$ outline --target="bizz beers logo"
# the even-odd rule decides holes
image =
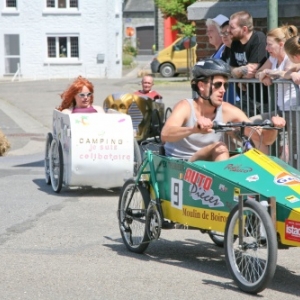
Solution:
[[[300,179],[294,176],[289,173],[285,172],[281,172],[274,178],[274,182],[278,185],[282,185],[289,186],[293,185],[300,184]]]

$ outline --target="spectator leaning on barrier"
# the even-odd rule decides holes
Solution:
[[[231,48],[230,65],[232,69],[232,76],[235,78],[249,79],[254,78],[256,71],[267,59],[266,46],[266,38],[264,32],[254,31],[252,16],[246,11],[239,11],[230,16],[228,32],[231,34],[232,40]],[[257,83],[255,87],[251,85],[249,87],[249,116],[255,115],[258,113],[263,112],[260,106],[261,98],[260,87]],[[242,94],[241,101],[237,102],[237,106],[242,108],[242,109],[247,115],[248,111],[247,94],[244,86],[241,84]],[[268,99],[267,94],[267,89],[263,87],[263,101],[264,107],[263,111],[267,110],[267,103]],[[255,111],[254,101],[256,102],[257,106],[261,110]],[[240,96],[240,88],[237,91]]]
[[[284,45],[287,39],[297,35],[298,31],[296,27],[292,25],[283,25],[283,26],[273,29],[267,33],[267,44],[266,49],[270,56],[260,69],[256,72],[255,77],[261,81],[264,85],[268,86],[273,84],[273,80],[276,79],[284,78],[285,73],[293,66],[293,64],[288,57],[284,49]],[[277,92],[277,101],[276,105],[278,108],[278,113],[284,117],[287,123],[286,128],[287,126],[286,136],[284,137],[280,133],[280,146],[281,158],[287,162],[289,159],[288,140],[295,141],[296,141],[296,124],[293,124],[292,128],[289,128],[290,112],[291,106],[296,105],[296,95],[295,86],[288,84],[282,84],[278,83]],[[258,119],[270,119],[270,113],[267,112],[254,118]],[[293,135],[288,139],[288,132],[290,135],[293,131]],[[273,111],[271,115],[273,115],[277,112]]]
[[[300,36],[296,36],[290,38],[285,42],[284,47],[285,50],[287,55],[291,61],[295,64],[289,71],[285,73],[284,78],[287,79],[291,79],[295,84],[300,85]]]
[[[221,27],[220,35],[225,46],[220,58],[224,61],[230,65],[230,59],[231,49],[232,39],[229,32],[228,31],[229,25],[229,21],[228,19]],[[228,92],[229,93],[226,92],[224,96],[224,100],[232,104],[235,104],[235,100],[238,101],[240,100],[238,96],[233,96],[235,95],[234,91],[234,87],[233,83],[229,83]],[[233,98],[237,97],[236,98],[236,99]]]
[[[223,43],[220,33],[221,28],[225,22],[227,22],[230,20],[225,16],[219,13],[219,15],[212,19],[207,19],[206,22],[207,31],[207,35],[209,39],[209,43],[214,46],[216,50],[214,54],[210,57],[213,58],[220,58],[225,48],[225,46]]]
[[[289,70],[284,74],[284,78],[287,79],[291,79],[295,84],[299,85],[300,83],[300,39],[299,35],[294,37],[290,38],[285,42],[284,47],[286,53],[291,61],[292,62],[296,65]],[[295,132],[299,131],[299,124],[296,123],[296,111],[292,111],[292,123],[296,128],[295,127]],[[298,159],[299,159],[300,155],[299,153],[297,153],[296,144],[299,140],[299,133],[297,140],[293,140],[293,155],[297,154]],[[299,107],[300,105],[300,99],[297,99],[296,105]],[[297,164],[294,160],[293,165]]]
[[[229,32],[228,33],[229,25],[229,21],[228,19],[220,28],[220,34],[222,41],[225,46],[220,58],[224,61],[230,65],[230,58],[231,50],[232,38]]]

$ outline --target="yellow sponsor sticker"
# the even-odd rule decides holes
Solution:
[[[291,195],[284,198],[291,203],[294,203],[300,201],[300,199],[293,195]]]
[[[239,201],[240,189],[240,188],[235,187],[234,190],[234,196],[233,200],[237,202]]]

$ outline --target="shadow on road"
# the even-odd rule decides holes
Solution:
[[[229,289],[236,292],[236,293],[245,295],[245,293],[238,289],[231,277],[227,269],[224,257],[224,250],[212,244],[202,241],[190,239],[170,241],[165,239],[160,239],[157,241],[151,243],[144,254],[136,254],[128,251],[123,243],[121,236],[119,239],[114,239],[114,242],[122,244],[104,244],[104,246],[109,247],[121,256],[133,257],[139,260],[146,261],[154,261],[169,265],[175,266],[205,273],[215,276],[220,276],[229,279],[227,283],[209,280],[203,280],[203,284],[207,284],[217,286],[224,289]],[[299,284],[300,280],[300,276],[289,270],[284,267],[278,265],[274,276],[268,289],[272,289],[281,293],[300,296]],[[251,296],[255,297],[262,297],[264,296],[259,294]],[[104,238],[110,239],[108,236]],[[280,255],[280,250],[277,254]]]
[[[44,167],[44,160],[38,160],[40,161],[36,161],[28,163],[16,165],[13,167]]]
[[[100,188],[84,187],[63,187],[60,193],[55,193],[52,188],[51,185],[47,185],[45,181],[45,179],[36,179],[32,181],[38,188],[38,190],[51,195],[56,195],[59,197],[78,197],[82,196],[97,197],[118,197],[120,193],[121,188],[105,189]]]

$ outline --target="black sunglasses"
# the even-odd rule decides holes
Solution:
[[[226,91],[229,85],[229,83],[227,82],[215,82],[211,84],[213,85],[215,89],[217,89],[221,88],[221,87],[223,84]]]

